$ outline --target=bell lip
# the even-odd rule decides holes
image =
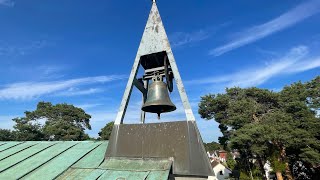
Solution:
[[[162,106],[166,106],[169,108],[165,110],[167,111],[158,111],[160,110],[156,111],[156,108],[157,110],[156,106],[161,106],[159,105],[146,105],[148,106],[143,106],[141,109],[142,111],[150,113],[161,113],[159,114],[164,113],[171,112],[176,110],[177,109],[175,105],[171,106],[172,105],[160,105]],[[153,111],[152,109],[154,108],[155,110]],[[150,110],[147,110],[148,109]]]

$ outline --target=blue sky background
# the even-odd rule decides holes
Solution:
[[[151,6],[151,0],[119,1],[66,0],[62,1],[48,0],[0,0],[0,128],[13,128],[12,118],[22,116],[25,110],[34,110],[38,101],[49,101],[53,103],[70,103],[83,108],[91,115],[92,130],[87,132],[96,138],[100,129],[108,122],[114,120],[121,100]],[[207,0],[195,1],[178,1],[160,0],[157,4],[171,44],[187,92],[203,138],[205,142],[216,141],[220,134],[217,123],[201,119],[197,113],[200,96],[210,93],[224,92],[225,87],[239,86],[244,87],[256,86],[278,91],[284,86],[300,80],[307,81],[320,74],[320,1],[278,0],[259,1],[253,0],[238,1],[234,0],[218,1]],[[138,92],[134,90],[128,110],[125,122],[138,122],[141,104],[141,98]],[[185,119],[178,94],[175,90],[171,96],[178,109],[173,113],[163,115],[163,121]],[[148,113],[146,121],[155,122],[156,116]]]

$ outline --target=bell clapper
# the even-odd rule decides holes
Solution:
[[[157,113],[157,117],[159,121],[160,119],[160,113]]]

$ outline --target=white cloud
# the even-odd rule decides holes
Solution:
[[[171,46],[173,47],[177,47],[182,46],[187,44],[192,43],[198,42],[206,39],[210,37],[210,35],[208,31],[204,30],[200,30],[198,31],[189,33],[183,32],[176,32],[170,35]]]
[[[230,22],[226,22],[224,23],[210,27],[204,28],[196,31],[190,32],[175,32],[169,35],[169,39],[172,47],[178,47],[202,41],[212,37],[210,36],[219,30],[231,24]]]
[[[0,90],[0,100],[3,99],[8,99],[25,100],[35,98],[44,95],[46,95],[59,92],[59,91],[63,91],[80,86],[93,84],[100,83],[104,83],[112,81],[123,78],[123,76],[120,76],[113,75],[109,76],[101,76],[81,78],[67,80],[59,81],[36,82],[29,82],[15,83],[7,85],[6,85],[1,89]]]
[[[37,50],[50,46],[51,46],[55,43],[49,41],[45,39],[43,39],[39,40],[25,41],[18,44],[9,44],[8,42],[2,41],[1,40],[0,49],[0,55],[3,56],[8,56],[12,57],[23,56],[31,53]],[[0,4],[1,6],[1,2]]]
[[[271,78],[277,75],[284,74],[289,74],[301,72],[309,70],[320,67],[320,57],[312,58],[307,57],[309,53],[308,47],[304,46],[299,46],[293,48],[287,53],[282,57],[270,61],[264,66],[254,67],[248,68],[238,72],[229,74],[229,75],[215,77],[211,77],[203,79],[188,81],[187,84],[222,84],[223,86],[222,88],[235,86],[246,87],[261,85],[262,84]]]
[[[227,43],[226,44],[211,50],[208,54],[218,56],[227,52],[245,45],[251,43],[268,36],[272,34],[290,27],[294,25],[315,14],[320,12],[320,0],[313,0],[311,1],[307,1],[301,4],[276,18],[269,21],[263,24],[257,25],[237,34],[236,38]]]
[[[97,88],[91,88],[83,90],[79,90],[78,88],[74,88],[72,87],[65,91],[59,92],[54,95],[59,96],[73,96],[86,95],[98,93],[103,91],[103,89]]]
[[[310,58],[306,60],[299,62],[295,64],[287,70],[287,73],[294,73],[306,71],[312,69],[314,69],[320,67],[320,57],[315,57],[317,58]]]
[[[52,75],[57,73],[67,68],[63,66],[53,65],[42,65],[35,68],[35,69],[42,73],[45,76],[52,76]]]
[[[103,105],[104,104],[98,103],[87,103],[83,104],[76,104],[73,106],[81,108],[85,110],[91,109],[91,108]]]
[[[0,0],[0,5],[11,7],[12,7],[16,4],[11,0]]]

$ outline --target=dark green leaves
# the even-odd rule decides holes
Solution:
[[[98,134],[99,134],[99,139],[104,140],[109,140],[109,138],[110,138],[114,123],[115,122],[110,122],[104,126]]]
[[[14,128],[15,130],[11,133],[15,140],[21,141],[54,140],[84,140],[89,139],[89,136],[83,131],[87,129],[91,130],[90,121],[91,116],[82,109],[68,104],[59,104],[53,105],[49,102],[39,102],[36,110],[32,111],[25,111],[25,117],[18,118],[12,119],[15,123]],[[9,132],[3,131],[2,134],[8,133]],[[0,139],[5,141],[5,138]]]
[[[273,162],[274,168],[280,170],[284,170],[283,166],[286,162],[293,163],[298,161],[302,161],[308,164],[315,165],[320,163],[320,130],[320,120],[318,115],[320,108],[320,76],[308,82],[304,83],[298,82],[286,87],[280,92],[274,92],[266,89],[252,88],[241,88],[237,87],[231,88],[227,88],[225,94],[210,94],[202,97],[199,106],[199,113],[201,117],[208,120],[213,119],[220,124],[219,127],[224,137],[219,137],[219,142],[225,147],[230,147],[233,149],[238,149],[245,157],[244,162],[249,163],[247,158],[253,158],[258,160],[258,162],[273,161],[275,158],[277,162]],[[263,167],[260,168],[263,173]]]

